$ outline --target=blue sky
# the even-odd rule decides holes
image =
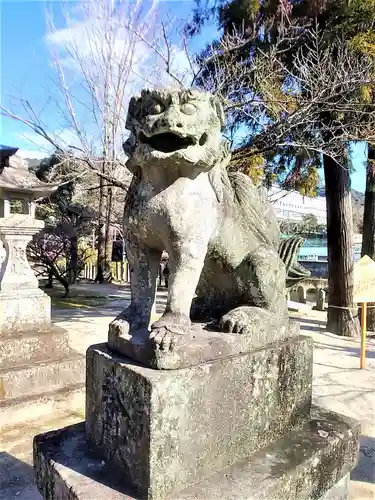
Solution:
[[[2,103],[9,105],[9,96],[22,97],[27,98],[38,113],[43,111],[51,84],[51,80],[56,76],[51,64],[51,55],[45,39],[46,31],[46,11],[52,8],[55,24],[59,28],[64,28],[64,22],[59,1],[7,0],[0,0],[1,44],[1,65],[0,94]],[[0,116],[0,143],[12,146],[17,146],[22,150],[29,152],[40,150],[34,141],[38,142],[37,138],[30,131],[27,127],[15,121]],[[353,147],[353,160],[355,171],[352,176],[352,187],[360,191],[364,191],[365,181],[365,147],[362,143]],[[181,1],[163,2],[163,8],[172,12],[173,17],[186,18],[195,2],[189,0]],[[48,113],[47,119],[48,125],[52,125],[54,121],[54,115]],[[214,34],[215,29],[212,25],[208,31],[210,38]],[[74,2],[69,2],[70,6],[74,6]]]

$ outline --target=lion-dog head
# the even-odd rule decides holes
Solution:
[[[132,164],[143,167],[150,162],[169,164],[171,161],[177,164],[190,164],[203,170],[210,170],[222,155],[225,142],[222,137],[221,132],[224,126],[224,115],[222,105],[217,98],[206,92],[189,89],[184,90],[166,89],[146,90],[131,99],[129,106],[126,127],[130,132],[130,136],[124,144],[124,150]]]

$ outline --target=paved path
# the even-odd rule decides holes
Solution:
[[[310,311],[298,315],[303,333],[311,336],[315,343],[313,394],[314,403],[359,419],[362,424],[361,448],[359,465],[353,473],[350,488],[350,500],[375,500],[375,339],[370,339],[368,343],[368,353],[366,370],[359,370],[359,341],[335,337],[325,331],[324,313]],[[33,483],[33,473],[31,467],[31,455],[32,439],[35,434],[55,428],[59,428],[84,419],[83,407],[79,408],[69,407],[69,401],[65,412],[33,422],[32,418],[21,427],[11,427],[0,438],[0,500],[42,500]],[[110,296],[108,303],[100,308],[85,310],[57,310],[53,312],[53,321],[69,330],[71,348],[84,353],[90,344],[106,341],[108,324],[126,304],[130,298],[128,286],[106,285],[79,285],[82,290],[99,292]],[[167,295],[163,292],[158,295],[158,312],[162,312]],[[13,495],[2,496],[5,486]]]

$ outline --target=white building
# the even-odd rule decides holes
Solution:
[[[277,186],[272,186],[268,193],[269,200],[272,204],[276,213],[277,219],[281,220],[285,219],[293,221],[300,221],[305,215],[314,214],[320,224],[326,224],[326,201],[324,196],[319,196],[315,198],[310,198],[302,195],[295,191],[287,191],[283,190]]]

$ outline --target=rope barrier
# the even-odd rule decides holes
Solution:
[[[351,307],[345,306],[346,307],[342,306],[329,305],[326,307],[331,308],[333,308],[349,310],[357,310],[361,307],[360,305]],[[373,309],[375,308],[375,304],[374,306],[367,306],[367,309]]]

